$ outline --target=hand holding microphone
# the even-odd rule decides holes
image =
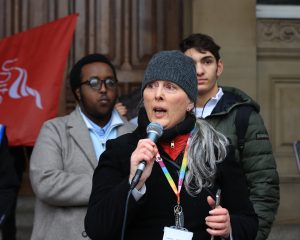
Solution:
[[[150,176],[154,162],[154,158],[158,150],[155,143],[162,134],[163,133],[163,129],[161,125],[157,123],[150,123],[147,128],[147,139],[143,139],[139,141],[136,150],[132,153],[131,160],[131,167],[130,174],[131,184],[130,188],[132,189],[136,187],[139,182],[145,169],[145,172],[143,176],[143,180],[140,185],[142,186],[147,178]],[[146,166],[148,162],[148,169]]]

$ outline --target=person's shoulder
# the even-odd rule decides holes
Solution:
[[[139,139],[139,137],[136,130],[135,130],[132,132],[126,133],[117,137],[118,138],[108,140],[106,144],[109,145],[117,145],[120,149],[124,147],[122,146],[134,145],[135,147]]]
[[[137,126],[127,120],[124,121],[124,127],[129,131],[127,132],[131,132],[134,131],[137,127]]]
[[[61,129],[68,128],[69,124],[73,125],[75,124],[70,124],[75,121],[79,121],[80,115],[76,114],[75,109],[74,111],[68,114],[63,116],[59,116],[45,121],[43,124],[41,129],[45,129],[43,130],[50,129]]]
[[[127,154],[131,152],[133,152],[137,145],[138,139],[134,132],[130,133],[128,133],[121,135],[118,137],[114,139],[107,140],[106,145],[106,149],[103,154],[105,155],[108,154],[121,155],[125,156]]]
[[[229,86],[221,86],[222,89],[224,94],[223,96],[228,98],[230,97],[235,99],[239,101],[252,100],[253,100],[249,95],[242,90],[238,88]]]
[[[230,139],[229,138],[229,143],[226,147],[226,155],[223,160],[218,162],[217,164],[218,168],[220,168],[219,170],[223,171],[225,169],[229,166],[238,164],[237,163],[235,153],[235,148],[233,144],[232,144]],[[218,154],[217,150],[215,150],[215,154]]]
[[[125,126],[130,129],[131,129],[132,132],[135,128],[136,129],[137,126],[135,125],[124,117],[125,116],[122,116],[119,114],[120,117],[123,122],[123,126]]]
[[[121,120],[122,124],[119,125],[119,135],[122,135],[126,133],[129,133],[135,130],[136,128],[136,126],[132,123],[129,121],[123,116],[118,112],[115,110],[114,109],[112,117],[113,116],[115,116],[115,118],[119,118]]]
[[[70,116],[70,114],[63,116],[59,116],[45,121],[44,124],[45,125],[56,125],[60,124],[65,123],[67,122]]]
[[[260,111],[260,107],[258,103],[255,100],[242,90],[238,88],[226,86],[222,86],[222,89],[224,94],[222,98],[227,104],[230,103],[238,109],[239,108],[245,108],[243,107],[251,108],[255,111],[258,112]]]

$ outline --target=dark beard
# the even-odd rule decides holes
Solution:
[[[87,112],[87,109],[86,104],[84,99],[83,97],[79,103],[81,110],[88,118],[96,124],[101,127],[104,127],[109,121],[111,117],[114,106],[116,102],[116,99],[111,106],[106,112],[107,113],[102,113],[94,111]]]

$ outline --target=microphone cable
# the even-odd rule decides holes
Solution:
[[[122,230],[121,236],[121,240],[124,240],[127,222],[127,219],[128,205],[130,197],[131,194],[133,189],[131,187],[128,192],[125,205],[125,209],[123,221]]]
[[[147,163],[144,159],[138,164],[137,169],[135,175],[132,180],[130,184],[130,187],[127,196],[125,205],[125,209],[123,221],[121,237],[121,240],[124,240],[127,222],[128,203],[129,203],[130,196],[133,190],[138,183]],[[151,140],[155,143],[158,139],[158,138],[162,136],[163,132],[163,128],[159,123],[155,123],[153,122],[148,125],[146,130],[147,134],[147,138]]]

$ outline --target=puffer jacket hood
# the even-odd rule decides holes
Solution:
[[[236,88],[232,87],[221,87],[223,91],[224,95],[223,96],[214,109],[211,115],[212,116],[216,115],[214,114],[220,115],[227,114],[234,109],[239,106],[243,105],[247,105],[252,106],[255,111],[259,113],[260,109],[260,106],[249,96],[244,92]]]

